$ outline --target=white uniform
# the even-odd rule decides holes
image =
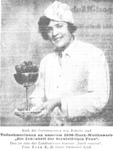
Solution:
[[[61,108],[55,108],[51,116],[51,125],[79,125],[81,121],[84,126],[89,121],[93,122],[93,116],[95,116],[104,108],[108,101],[109,95],[109,76],[108,65],[103,52],[98,48],[90,44],[79,41],[75,39],[62,54],[62,57],[59,63],[58,53],[54,52],[49,54],[42,59],[40,66],[40,73],[39,78],[36,84],[36,88],[31,96],[33,102],[35,103],[36,107],[40,107],[41,103],[46,100],[51,100],[55,98],[61,98]]]

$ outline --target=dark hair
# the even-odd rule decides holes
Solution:
[[[45,16],[43,16],[41,17],[40,18],[38,23],[39,31],[41,34],[43,38],[43,39],[48,40],[49,38],[48,37],[47,30],[48,32],[47,27],[49,25],[50,21],[50,19]],[[68,23],[68,28],[70,32],[70,33],[74,33],[76,29],[76,26],[72,25],[74,24]]]
[[[48,24],[49,26],[50,20],[50,19],[44,16],[40,17],[38,24],[39,30],[39,31],[44,39],[47,40],[48,40],[47,29]]]

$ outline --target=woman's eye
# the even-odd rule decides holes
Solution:
[[[62,28],[63,25],[59,24],[57,24],[56,27],[58,28]]]

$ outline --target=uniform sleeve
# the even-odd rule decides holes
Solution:
[[[45,96],[44,87],[44,76],[45,62],[42,60],[40,64],[39,72],[39,76],[37,82],[35,84],[35,88],[33,92],[30,97],[30,100],[32,104],[36,107],[39,107],[42,103],[44,100],[44,94]]]
[[[87,92],[77,95],[72,95],[69,97],[68,97],[61,99],[62,111],[64,114],[70,118],[80,117],[85,116],[91,116],[92,114],[100,112],[105,106],[108,101],[109,95],[109,71],[107,62],[103,53],[104,52],[100,52],[102,53],[96,56],[92,59],[90,59],[90,61],[88,64],[88,85]]]

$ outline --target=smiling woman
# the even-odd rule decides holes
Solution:
[[[38,81],[36,82],[36,86],[33,92],[30,97],[30,102],[33,104],[31,110],[35,111],[40,110],[36,115],[35,118],[40,119],[42,123],[44,119],[48,121],[43,125],[60,126],[91,125],[92,122],[94,126],[95,124],[102,121],[98,118],[99,114],[107,104],[109,96],[109,74],[108,65],[105,57],[103,52],[98,48],[90,44],[83,42],[79,40],[74,36],[74,32],[76,29],[73,18],[72,13],[68,5],[59,1],[55,1],[55,2],[48,6],[44,12],[44,16],[41,17],[38,23],[40,32],[44,39],[49,41],[53,44],[54,48],[52,52],[43,58],[40,64],[39,75]],[[61,57],[59,62],[59,56]]]
[[[68,48],[68,46],[73,39],[73,37],[71,33],[69,32],[68,28],[68,24],[65,22],[50,21],[49,25],[48,26],[49,31],[48,31],[47,35],[48,34],[49,39],[54,46],[57,47],[58,51],[60,49],[58,48],[62,49],[62,52],[67,46]]]
[[[48,29],[51,29],[49,28],[48,27],[48,26],[51,20],[45,16],[44,16],[40,17],[38,24],[39,30],[39,31],[44,39],[47,40],[49,40],[48,34],[46,33],[48,33]],[[76,26],[71,23],[67,22],[68,26],[68,28],[69,32],[73,34],[76,30],[78,28]],[[61,22],[59,22],[59,23],[63,23]],[[59,27],[60,27],[60,26],[59,25]],[[58,22],[57,22],[57,23],[58,23]]]

